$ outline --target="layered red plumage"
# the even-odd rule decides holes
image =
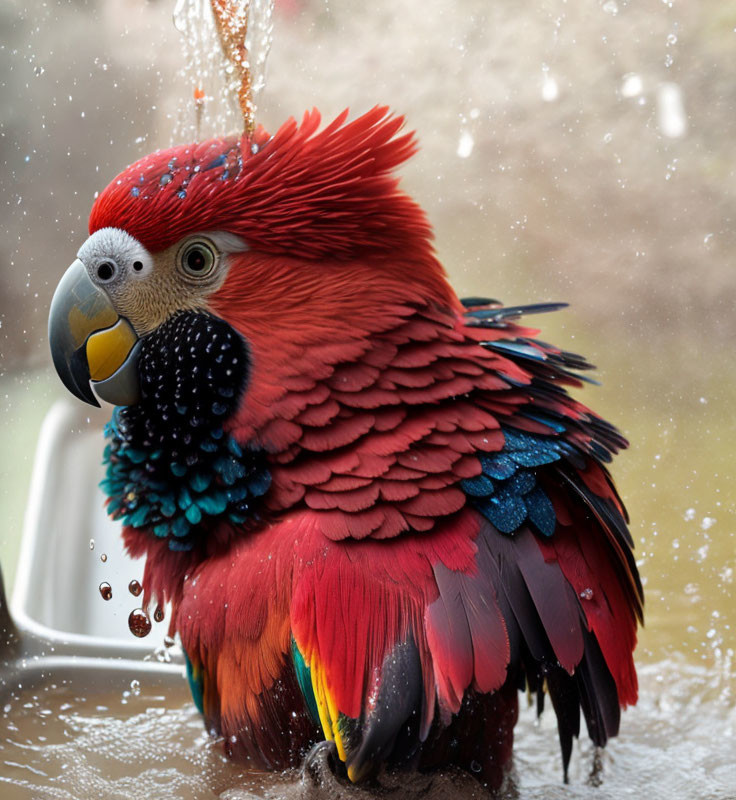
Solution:
[[[364,776],[367,765],[406,755],[411,732],[425,765],[480,763],[485,779],[497,786],[510,751],[518,685],[549,692],[557,712],[565,762],[581,706],[593,740],[601,744],[618,730],[618,707],[636,701],[636,677],[632,658],[642,594],[621,504],[603,462],[626,443],[616,431],[565,391],[582,385],[574,370],[587,366],[578,357],[533,339],[537,332],[518,324],[519,313],[481,300],[469,303],[469,317],[447,282],[432,249],[430,227],[418,206],[398,189],[392,170],[415,151],[414,139],[397,134],[402,121],[379,108],[347,125],[343,115],[319,134],[317,113],[287,124],[272,138],[222,139],[153,154],[129,168],[98,197],[89,228],[121,227],[154,251],[197,231],[225,230],[244,238],[251,250],[231,257],[229,276],[208,307],[244,337],[251,358],[250,379],[240,408],[225,425],[239,443],[266,450],[272,482],[262,523],[245,531],[223,522],[180,562],[137,530],[126,530],[127,547],[136,555],[148,552],[146,595],[174,601],[174,621],[190,659],[204,673],[204,706],[208,723],[260,761],[277,767],[293,763],[318,733],[307,715],[297,655],[309,669],[323,734],[338,740],[352,777]],[[503,452],[510,430],[560,443],[559,458],[533,467],[534,478],[554,507],[554,533],[545,535],[528,520],[511,532],[501,533],[470,499],[462,481],[483,477],[482,457]],[[391,659],[417,678],[405,689],[391,672]],[[502,725],[496,741],[478,733],[490,725]],[[462,740],[459,750],[449,746],[449,731]],[[381,716],[391,704],[404,710]]]

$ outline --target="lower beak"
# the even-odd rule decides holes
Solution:
[[[57,372],[67,389],[80,399],[92,405],[99,406],[98,398],[116,405],[135,405],[140,398],[137,364],[140,342],[129,322],[118,315],[105,292],[93,284],[81,260],[76,259],[59,282],[51,303],[49,319],[49,336],[52,359]]]

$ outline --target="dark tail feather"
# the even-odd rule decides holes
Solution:
[[[423,686],[420,656],[414,641],[411,635],[407,640],[394,646],[384,660],[381,671],[381,681],[376,702],[363,724],[360,744],[353,752],[349,752],[346,764],[351,780],[360,781],[368,775],[391,753],[394,760],[407,760],[419,744],[419,724],[423,693]],[[414,732],[405,731],[406,725],[413,720]],[[403,741],[401,748],[395,747],[399,738]],[[402,731],[407,735],[400,737]]]
[[[616,685],[607,666],[597,641],[593,634],[585,631],[585,655],[576,673],[580,703],[586,722],[590,739],[599,747],[605,746],[609,738],[617,735],[620,722],[620,707]]]
[[[572,751],[573,738],[578,738],[580,730],[580,701],[575,678],[570,676],[563,670],[555,670],[547,676],[547,685],[552,703],[556,713],[563,766],[564,780],[568,784],[568,769]]]
[[[557,718],[564,774],[567,781],[573,738],[579,737],[581,708],[591,740],[600,747],[619,731],[620,707],[617,687],[594,634],[590,632],[575,592],[564,577],[557,562],[545,561],[531,533],[522,528],[512,537],[501,534],[486,522],[478,539],[486,547],[479,547],[478,562],[480,569],[492,574],[499,606],[505,618],[511,645],[510,676],[520,675],[531,691],[537,693],[538,710],[544,706],[540,697],[546,684]],[[559,664],[566,659],[573,668],[564,669]]]

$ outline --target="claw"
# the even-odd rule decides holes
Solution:
[[[302,767],[301,776],[302,783],[322,788],[329,784],[337,782],[336,774],[337,756],[337,749],[334,741],[326,740],[314,745],[307,754]]]

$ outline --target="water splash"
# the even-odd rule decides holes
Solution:
[[[298,773],[264,773],[222,758],[222,741],[200,733],[203,723],[192,703],[185,682],[174,676],[162,683],[131,673],[114,677],[95,691],[87,681],[71,685],[64,681],[10,690],[0,702],[0,747],[4,749],[3,796],[80,798],[125,796],[129,800],[147,800],[151,797],[196,797],[225,800],[336,800],[334,781],[318,787],[303,781]],[[735,680],[732,659],[720,671],[674,659],[640,667],[641,700],[622,716],[621,733],[601,754],[595,751],[584,732],[574,747],[568,786],[563,786],[554,712],[549,708],[538,721],[535,708],[522,706],[515,736],[516,782],[499,795],[499,800],[618,800],[642,797],[677,799],[734,800],[736,765],[733,758],[736,729]],[[381,775],[381,781],[395,780],[389,795],[380,788],[342,786],[339,796],[343,800],[378,800],[385,796],[408,798],[448,796],[456,800],[477,800],[474,783],[449,775],[451,794],[420,793],[413,777]],[[593,769],[598,786],[589,783]]]
[[[181,105],[174,137],[179,141],[203,138],[243,130],[243,121],[238,102],[240,75],[223,53],[218,37],[214,18],[209,0],[177,0],[173,13],[174,25],[182,36],[183,60],[184,65],[180,71],[186,90],[186,100]],[[249,21],[246,42],[251,80],[251,99],[255,106],[266,81],[266,64],[273,37],[273,0],[229,0],[232,6],[247,9]]]

